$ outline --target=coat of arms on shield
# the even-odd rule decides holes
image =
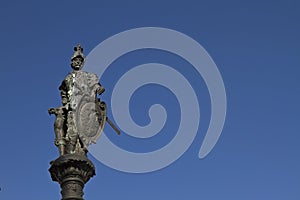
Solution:
[[[96,143],[97,140],[100,136],[104,128],[104,126],[106,122],[106,104],[103,102],[101,102],[90,97],[86,95],[82,97],[80,102],[78,106],[78,109],[76,113],[76,118],[78,134],[81,140],[85,147],[92,143]]]

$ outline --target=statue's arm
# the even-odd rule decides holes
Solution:
[[[59,115],[63,115],[65,110],[66,110],[68,105],[64,106],[62,106],[55,108],[50,108],[49,107],[48,112],[51,116],[52,114]]]
[[[105,89],[100,83],[97,83],[92,86],[92,91],[99,95],[102,95],[100,94],[104,93]]]
[[[100,84],[99,79],[97,75],[92,73],[89,73],[90,83],[93,83],[89,86],[92,88],[92,91],[99,95],[101,95],[103,92],[104,94],[105,88]]]
[[[68,95],[67,97],[68,93],[67,88],[65,81],[65,79],[60,86],[59,88],[61,97],[62,99],[62,104],[64,105],[68,103]]]

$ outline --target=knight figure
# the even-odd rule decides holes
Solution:
[[[107,119],[106,114],[106,104],[97,97],[106,90],[101,85],[96,74],[86,72],[81,70],[83,67],[85,59],[82,47],[79,45],[73,49],[75,51],[71,59],[71,66],[73,70],[72,72],[68,74],[62,82],[59,88],[62,101],[62,106],[55,108],[50,108],[48,111],[50,115],[55,113],[56,117],[54,125],[54,130],[56,135],[55,144],[58,147],[60,155],[77,153],[82,154],[86,154],[88,145],[92,143],[95,143],[103,130],[105,123]]]

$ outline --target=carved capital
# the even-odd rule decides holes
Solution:
[[[83,200],[83,189],[85,184],[89,179],[95,175],[95,169],[93,164],[86,156],[79,154],[68,154],[60,156],[57,160],[50,162],[51,166],[49,170],[52,180],[57,182],[60,184],[61,188],[62,200],[73,200],[77,199],[79,200]]]

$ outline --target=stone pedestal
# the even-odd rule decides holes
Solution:
[[[83,200],[83,189],[85,184],[91,177],[95,175],[95,169],[93,164],[85,155],[79,154],[66,154],[68,155],[63,155],[58,158],[50,163],[51,165],[49,171],[51,175],[52,180],[57,182],[61,185],[61,190],[62,200]]]

